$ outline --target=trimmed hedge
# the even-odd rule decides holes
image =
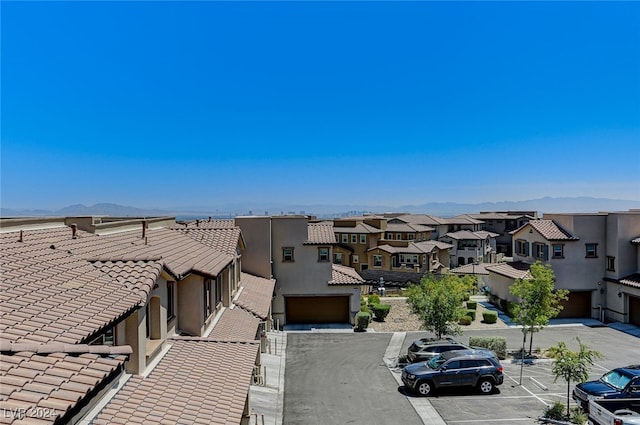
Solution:
[[[356,331],[364,331],[368,326],[371,320],[371,316],[370,313],[366,312],[359,312],[356,316]]]
[[[471,324],[472,323],[472,319],[471,317],[467,315],[468,316],[463,316],[463,317],[459,319],[459,324],[462,325],[467,326]]]
[[[467,301],[466,304],[467,309],[474,310],[477,308],[477,301]]]
[[[483,311],[483,321],[488,324],[492,324],[497,322],[498,314],[497,312],[493,311]]]
[[[505,359],[507,354],[507,343],[505,337],[469,337],[469,345],[473,347],[478,347],[485,348],[491,350],[496,353],[499,359]]]
[[[369,307],[373,306],[374,305],[380,304],[380,298],[378,295],[374,294],[368,296],[368,303]]]
[[[476,310],[474,309],[468,309],[466,312],[466,316],[467,316],[471,317],[472,321],[475,321],[476,317]]]
[[[391,305],[385,304],[375,304],[371,306],[371,309],[374,315],[376,320],[382,321],[386,318],[390,311]]]

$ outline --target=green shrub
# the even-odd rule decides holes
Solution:
[[[466,316],[467,316],[471,317],[472,321],[475,321],[476,317],[476,310],[474,309],[468,309],[466,312]]]
[[[371,318],[371,317],[370,313],[364,312],[359,312],[356,316],[356,331],[364,331],[368,326],[370,322]]]
[[[507,343],[505,337],[469,337],[469,346],[476,347],[485,348],[495,352],[499,359],[505,359],[507,354]]]
[[[483,314],[483,321],[488,324],[492,324],[497,322],[498,315],[497,312],[493,311],[483,311],[482,316]]]
[[[580,425],[584,425],[586,424],[588,419],[588,416],[585,412],[584,413],[580,407],[574,407],[571,411],[571,419],[573,423]]]
[[[371,306],[371,309],[374,315],[376,320],[382,321],[386,318],[389,313],[391,306],[392,305],[382,304],[376,304]]]
[[[373,306],[374,305],[380,304],[380,298],[379,296],[374,294],[375,295],[372,295],[368,296],[368,303],[369,307]]]
[[[517,303],[509,301],[506,301],[505,303],[506,305],[505,310],[504,310],[507,315],[512,318],[514,315],[514,308],[517,304]]]
[[[467,326],[471,324],[472,322],[472,318],[469,316],[463,316],[463,317],[459,319],[459,324],[462,325]]]
[[[544,417],[555,420],[565,420],[565,407],[563,403],[559,401],[555,401],[552,406],[547,406],[544,412]]]
[[[469,293],[465,293],[463,296],[463,301],[469,301],[470,299],[470,295]]]
[[[467,309],[471,309],[474,310],[477,308],[477,301],[467,301],[466,303]]]

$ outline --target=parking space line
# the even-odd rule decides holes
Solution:
[[[530,394],[539,401],[546,406],[548,406],[548,402],[547,404],[543,399],[539,397],[528,389],[523,385],[518,384],[518,381],[517,381],[510,376],[505,374],[505,375],[520,387]]]

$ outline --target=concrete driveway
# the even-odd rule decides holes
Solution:
[[[403,355],[412,341],[429,334],[422,332],[408,333],[288,333],[284,397],[283,424],[409,424],[432,423],[424,414],[424,406],[432,406],[447,424],[534,424],[546,406],[556,400],[566,401],[566,383],[560,380],[554,385],[550,362],[541,362],[523,367],[523,385],[519,385],[520,365],[504,360],[503,364],[506,377],[505,382],[495,394],[487,395],[466,391],[454,391],[425,398],[408,393],[393,377],[399,370],[389,369],[383,360],[392,341],[400,341],[395,351]],[[605,357],[592,369],[592,378],[597,378],[607,370],[618,366],[639,362],[638,338],[607,328],[590,328],[584,326],[550,327],[534,336],[534,347],[547,348],[563,340],[573,349],[577,348],[576,335],[591,348],[601,351]],[[522,343],[522,332],[518,329],[497,329],[493,331],[470,331],[457,339],[467,344],[470,335],[503,336],[507,338],[509,349],[518,349]]]

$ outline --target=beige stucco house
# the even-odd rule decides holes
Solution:
[[[289,215],[291,216],[249,217],[236,217],[235,222],[242,230],[247,247],[243,254],[243,266],[246,271],[267,278],[275,278],[276,284],[272,307],[274,320],[281,326],[289,324],[316,323],[353,323],[355,315],[360,310],[360,294],[363,281],[357,274],[348,272],[350,268],[333,264],[332,260],[336,243],[333,226],[331,222],[310,223],[307,216]]]

